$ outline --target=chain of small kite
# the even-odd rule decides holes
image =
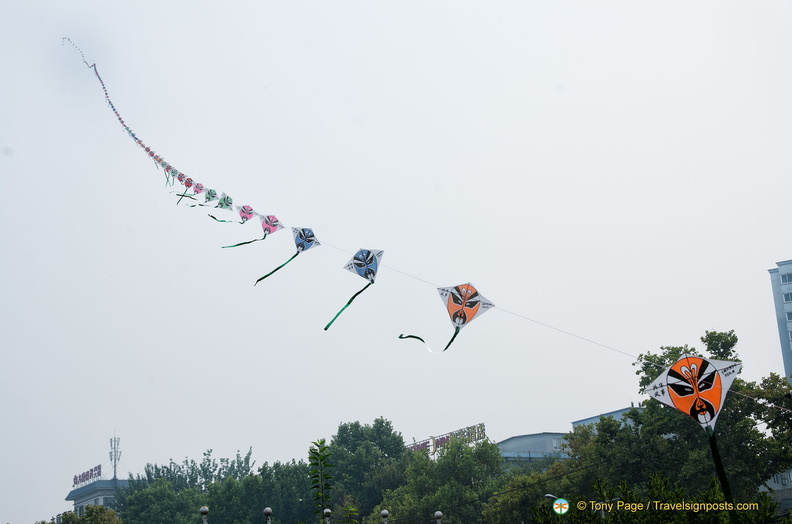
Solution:
[[[88,68],[93,69],[95,74],[101,85],[106,101],[116,116],[123,128],[136,143],[140,147],[144,149],[149,156],[157,165],[161,166],[166,170],[166,174],[170,176],[176,176],[179,172],[174,168],[159,155],[158,155],[149,147],[145,145],[127,125],[110,99],[108,91],[103,80],[98,72],[95,64],[88,64],[85,58],[83,51],[67,37],[62,37],[62,43],[68,42],[80,53],[82,60]]]
[[[142,141],[126,123],[111,100],[105,84],[97,69],[96,64],[88,64],[85,58],[83,51],[67,37],[62,37],[62,45],[66,42],[70,44],[80,53],[82,60],[88,68],[93,70],[102,88],[106,101],[126,133],[131,137],[138,147],[144,150],[151,160],[152,159],[157,167],[162,167],[166,177],[166,182],[171,186],[174,180],[178,180],[186,188],[184,193],[181,197],[195,198],[186,194],[186,189],[193,189],[194,194],[198,194],[204,190],[204,185],[194,182],[191,178],[187,178],[185,174],[179,171]],[[229,206],[233,200],[228,197]],[[253,213],[257,215],[262,216],[257,213]]]
[[[125,122],[111,100],[106,86],[97,69],[95,64],[88,64],[83,52],[69,37],[62,37],[62,44],[68,42],[80,53],[83,63],[94,72],[101,85],[106,101],[116,116],[120,124],[137,145],[144,150],[157,166],[164,169],[167,179],[171,184],[175,178],[184,185],[185,180],[189,180],[192,187],[192,180],[185,179],[185,175],[176,169],[142,141]],[[639,357],[596,341],[571,332],[499,307],[493,306],[501,311],[545,327],[623,355],[632,358],[635,362],[639,361]],[[740,392],[733,391],[731,392],[753,400],[761,404],[784,411],[792,413],[792,410],[762,399],[757,399]],[[389,266],[382,266],[419,281],[438,287],[439,285]],[[663,365],[648,363],[659,368],[664,369]],[[325,244],[340,250],[344,250],[331,245],[325,242]]]

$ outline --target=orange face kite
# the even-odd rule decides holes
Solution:
[[[483,297],[472,284],[468,283],[451,287],[441,288],[437,288],[440,295],[446,304],[447,311],[451,320],[455,327],[455,332],[453,337],[444,350],[448,348],[458,333],[460,329],[468,324],[479,315],[494,306],[492,302]]]
[[[722,407],[728,390],[741,367],[741,363],[707,359],[695,356],[685,355],[664,372],[651,384],[647,387],[647,392],[658,400],[689,415],[703,427],[713,427]]]
[[[681,411],[688,414],[702,424],[708,424],[720,410],[721,404],[721,379],[716,370],[710,365],[708,361],[698,357],[689,357],[675,363],[668,371],[668,392],[675,407]]]

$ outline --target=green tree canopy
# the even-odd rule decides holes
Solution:
[[[369,513],[381,502],[383,492],[389,489],[394,489],[404,482],[402,458],[406,451],[402,435],[394,430],[390,421],[380,417],[370,425],[357,422],[339,424],[337,433],[332,437],[328,450],[332,453],[333,473],[335,481],[332,497],[335,508],[355,506],[363,516]]]
[[[378,524],[380,510],[387,509],[395,518],[423,522],[431,519],[436,510],[444,513],[443,524],[454,524],[474,520],[480,514],[488,497],[493,494],[504,473],[504,464],[497,445],[485,440],[472,445],[460,439],[453,439],[440,448],[436,461],[425,452],[410,452],[406,474],[406,484],[386,492],[382,502],[366,520],[368,524]]]

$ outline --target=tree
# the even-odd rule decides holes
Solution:
[[[375,420],[372,425],[362,425],[358,422],[340,424],[336,435],[332,437],[329,450],[333,455],[334,472],[335,480],[333,494],[334,506],[339,509],[351,505],[356,507],[363,516],[369,513],[381,502],[383,492],[389,489],[394,489],[405,482],[401,461],[406,451],[402,435],[394,430],[390,421],[380,417]]]
[[[121,519],[117,516],[114,510],[103,506],[87,505],[83,515],[79,516],[73,512],[66,512],[61,515],[63,524],[123,524]],[[46,521],[40,521],[35,524],[51,524]]]
[[[329,509],[330,503],[330,490],[333,488],[330,482],[333,478],[327,470],[333,466],[328,460],[331,454],[324,438],[320,440],[313,442],[309,450],[309,465],[310,467],[309,476],[311,483],[311,488],[314,492],[314,502],[317,508],[314,513],[319,515],[321,520],[324,509]]]
[[[144,488],[129,493],[124,497],[123,504],[120,508],[120,513],[124,524],[194,524],[200,507],[207,504],[207,496],[195,487],[187,488],[177,491],[169,480],[161,478],[155,480],[149,485]]]
[[[472,445],[461,439],[452,439],[439,450],[437,460],[432,460],[425,451],[408,453],[409,459],[405,484],[384,494],[383,501],[365,520],[369,524],[379,523],[379,510],[387,509],[400,519],[422,521],[431,518],[435,511],[443,511],[443,524],[453,524],[475,520],[481,513],[485,502],[494,492],[504,474],[504,464],[497,445],[484,440]]]

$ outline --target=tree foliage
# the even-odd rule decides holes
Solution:
[[[66,512],[61,514],[62,524],[123,524],[121,520],[113,509],[103,506],[88,505],[85,508],[84,514],[80,516],[73,512]],[[51,524],[46,521],[40,521],[35,524]]]
[[[382,501],[382,493],[387,490],[394,489],[405,481],[402,459],[406,451],[403,439],[400,433],[395,431],[389,421],[380,417],[370,425],[357,422],[339,424],[337,433],[332,438],[328,450],[333,456],[335,482],[332,499],[335,507],[340,509],[354,505],[363,516],[369,513]]]
[[[255,475],[251,470],[250,451],[246,456],[213,461],[210,450],[205,453],[202,463],[186,460],[180,465],[172,461],[166,466],[148,465],[144,476],[130,477],[130,487],[119,491],[116,502],[120,514],[125,524],[167,524],[195,523],[199,508],[204,505],[210,507],[210,516],[212,524],[260,524],[263,520],[263,508],[268,505],[274,509],[273,524],[307,522],[311,517],[309,469],[305,461],[272,464],[264,463]]]
[[[324,510],[330,508],[330,490],[333,488],[330,482],[333,478],[328,469],[334,466],[328,460],[331,454],[324,438],[314,442],[309,449],[309,476],[313,493],[313,497],[316,508],[314,513],[319,515],[321,519]]]
[[[385,492],[383,501],[365,521],[369,524],[379,523],[379,510],[386,509],[397,518],[421,522],[431,518],[435,511],[443,511],[443,524],[454,524],[473,520],[480,514],[488,497],[493,494],[504,473],[504,465],[498,446],[485,440],[472,445],[460,439],[453,439],[440,448],[436,461],[430,458],[426,452],[410,452],[406,474],[406,484]]]

